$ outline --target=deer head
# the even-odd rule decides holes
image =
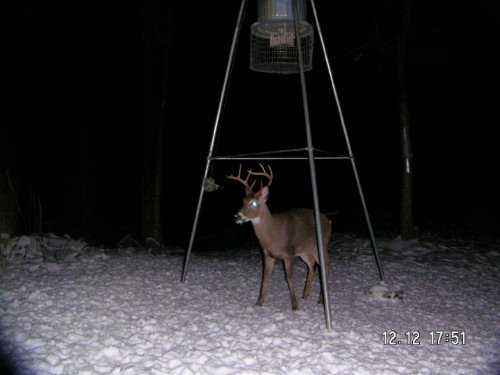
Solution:
[[[266,170],[263,165],[259,163],[259,164],[263,172],[254,172],[250,170],[246,171],[249,172],[244,180],[241,176],[241,163],[239,167],[239,171],[237,176],[231,175],[226,177],[244,184],[246,195],[243,201],[243,205],[238,212],[234,215],[234,219],[237,224],[241,224],[250,221],[255,224],[260,221],[260,215],[264,212],[262,211],[268,212],[266,203],[269,193],[269,187],[271,186],[273,178],[273,173],[271,168],[269,165],[269,174]],[[264,187],[261,180],[261,187],[257,192],[253,192],[253,188],[255,184],[255,181],[249,186],[249,179],[251,175],[256,176],[262,176],[268,178],[268,182]]]

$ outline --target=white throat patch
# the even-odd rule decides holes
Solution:
[[[252,224],[256,224],[260,223],[260,217],[256,217],[256,218],[251,219]]]

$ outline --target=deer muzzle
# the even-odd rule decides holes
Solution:
[[[233,216],[233,218],[236,224],[242,224],[247,221],[249,220],[243,215],[239,212]]]

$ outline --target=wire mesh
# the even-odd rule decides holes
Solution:
[[[268,73],[283,74],[290,74],[299,72],[297,47],[296,46],[295,29],[294,22],[286,21],[267,21],[265,22],[256,22],[251,27],[251,41],[250,68],[255,71]],[[304,21],[299,22],[300,37],[300,45],[302,52],[304,67],[304,71],[308,71],[312,69],[312,62],[314,38],[314,34],[312,26]]]

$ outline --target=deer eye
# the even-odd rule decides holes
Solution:
[[[251,202],[249,202],[251,207],[253,208],[257,208],[258,206],[258,200],[255,198],[254,198],[249,201]]]

